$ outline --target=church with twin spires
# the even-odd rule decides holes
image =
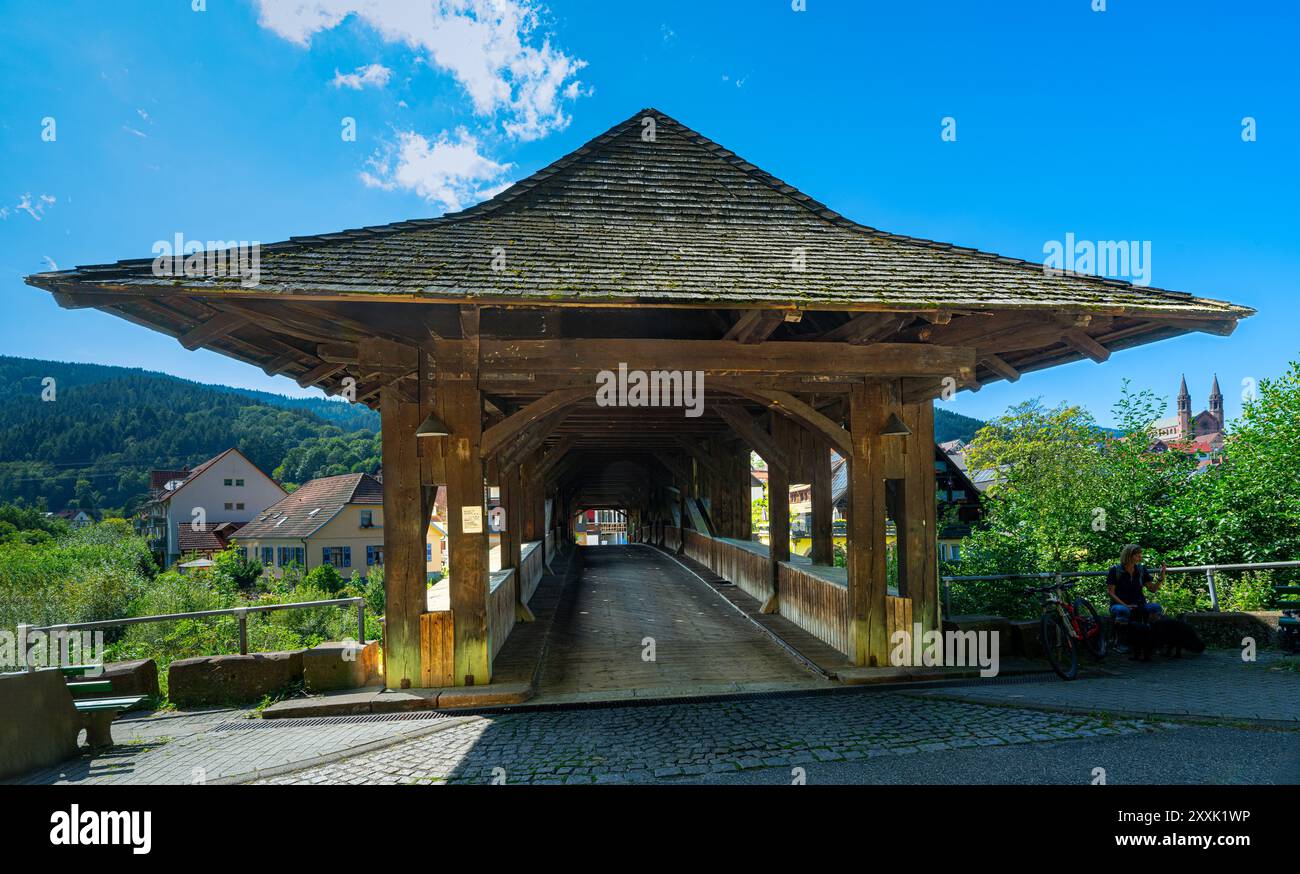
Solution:
[[[1224,416],[1223,397],[1215,375],[1208,399],[1208,409],[1193,415],[1191,398],[1184,375],[1178,396],[1176,415],[1158,420],[1152,425],[1158,449],[1179,448],[1185,451],[1194,451],[1206,461],[1221,450],[1223,444]]]

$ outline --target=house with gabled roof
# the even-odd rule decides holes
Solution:
[[[192,468],[151,471],[151,490],[137,517],[137,529],[148,539],[151,549],[162,566],[169,567],[188,552],[209,553],[220,550],[217,529],[228,535],[232,529],[220,527],[229,524],[239,527],[285,496],[284,489],[234,447]]]
[[[234,545],[247,557],[260,562],[268,573],[281,576],[288,567],[296,566],[307,572],[328,563],[347,579],[355,572],[363,579],[384,563],[383,488],[381,480],[369,474],[353,473],[311,480],[266,509],[239,531]],[[442,572],[444,565],[445,527],[431,525],[426,547],[426,573]]]

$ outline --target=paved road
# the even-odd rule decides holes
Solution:
[[[558,611],[540,683],[539,701],[571,701],[616,692],[632,698],[762,689],[823,688],[831,684],[810,672],[712,589],[678,563],[656,550],[633,546],[608,546],[584,550],[582,574],[574,594]]]
[[[1136,662],[1122,656],[1109,656],[1103,666],[1115,676],[1080,679],[1073,682],[1048,682],[1028,684],[987,684],[942,688],[914,693],[923,696],[976,702],[1059,708],[1146,717],[1184,717],[1269,723],[1300,728],[1300,673],[1275,669],[1283,655],[1272,650],[1260,653],[1258,662],[1243,662],[1238,651],[1210,650],[1199,656],[1167,659],[1158,655],[1149,662]]]

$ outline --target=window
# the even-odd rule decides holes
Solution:
[[[350,546],[340,546],[328,547],[322,547],[323,563],[337,567],[351,567]]]
[[[960,546],[954,543],[950,548],[951,560],[955,562],[960,561]]]
[[[305,547],[283,547],[278,547],[278,562],[281,567],[286,567],[292,564],[301,566],[305,564]]]
[[[368,566],[379,565],[383,565],[383,549],[382,545],[370,545],[366,546],[367,554],[366,562]]]
[[[432,544],[427,542],[426,543],[426,563],[432,563]]]
[[[231,487],[233,484],[233,480],[229,478],[223,480],[223,485],[226,487]]]
[[[241,511],[245,509],[245,504],[242,502],[237,502],[235,505],[235,509]]]
[[[365,528],[369,528],[373,527],[372,510],[360,510],[360,527]]]
[[[224,505],[224,509],[227,511],[233,510],[233,504],[230,502],[226,502]]]
[[[272,566],[274,553],[272,547],[266,546],[261,548],[261,561],[264,566]]]
[[[235,487],[244,487],[245,483],[245,480],[241,478],[236,478],[234,482]]]

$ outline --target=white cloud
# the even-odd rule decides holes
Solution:
[[[402,44],[424,55],[433,66],[449,72],[470,96],[477,116],[501,116],[505,132],[522,140],[537,139],[569,125],[563,103],[582,94],[575,75],[586,63],[552,47],[547,37],[538,38],[539,14],[534,0],[319,0],[259,0],[259,24],[296,44],[307,48],[314,33],[332,29],[352,15],[369,26],[388,42]]]
[[[18,211],[25,212],[37,221],[41,221],[46,208],[53,205],[56,201],[56,197],[45,194],[41,194],[35,198],[29,193],[24,193],[20,198],[18,203],[11,208],[7,207],[0,208],[0,219],[7,219],[9,215]]]
[[[147,134],[137,129],[131,127],[127,125],[123,125],[122,130],[141,138],[147,138]]]
[[[378,63],[359,67],[352,73],[344,74],[337,70],[332,83],[335,88],[347,87],[357,91],[366,86],[381,88],[386,86],[392,75],[392,70]]]
[[[455,211],[491,196],[509,185],[503,178],[512,165],[498,163],[480,154],[478,140],[464,128],[459,128],[453,137],[444,132],[434,142],[414,131],[400,132],[397,141],[376,153],[369,161],[370,171],[362,172],[361,177],[367,186],[390,190],[413,191],[432,203],[440,204],[448,211]]]

